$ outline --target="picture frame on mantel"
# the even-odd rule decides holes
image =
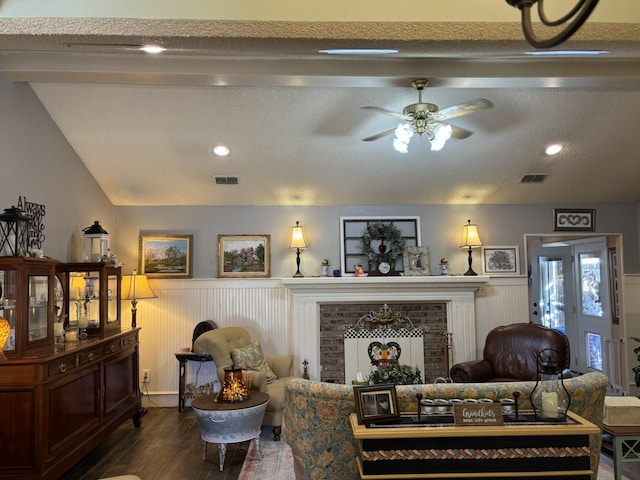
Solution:
[[[258,235],[218,235],[218,278],[269,278],[271,274],[270,241],[270,234],[262,234]]]
[[[193,234],[160,234],[158,235],[140,235],[139,242],[138,272],[150,278],[167,279],[192,278],[193,250]]]
[[[405,248],[403,255],[404,275],[411,276],[426,276],[430,275],[430,263],[428,246],[410,246]]]
[[[553,231],[576,231],[595,232],[595,209],[571,209],[555,208],[553,211]]]

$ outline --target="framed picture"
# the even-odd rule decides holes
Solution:
[[[430,275],[430,264],[428,247],[416,246],[405,247],[403,256],[404,274],[409,276]]]
[[[359,424],[364,424],[379,421],[398,419],[400,416],[396,388],[394,384],[375,384],[377,385],[357,386],[353,387],[357,417]]]
[[[487,275],[513,275],[519,273],[519,246],[487,246],[483,248],[483,272]]]
[[[553,210],[553,231],[587,231],[591,232],[595,231],[595,209],[560,209],[558,208]]]
[[[266,278],[270,277],[271,270],[270,265],[270,235],[267,234],[263,235],[218,235],[218,277],[223,278]]]
[[[193,249],[193,235],[141,235],[139,238],[139,273],[147,275],[150,278],[192,278]]]

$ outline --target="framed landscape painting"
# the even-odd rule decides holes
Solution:
[[[270,277],[271,270],[270,265],[270,235],[266,234],[262,235],[218,235],[218,277],[223,278],[266,278]]]
[[[139,273],[147,275],[150,278],[192,278],[193,249],[193,235],[170,235],[141,235],[139,238]]]

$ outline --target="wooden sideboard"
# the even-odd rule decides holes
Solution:
[[[370,428],[359,424],[355,412],[349,417],[353,433],[359,444],[358,465],[362,479],[378,479],[382,478],[447,480],[477,478],[499,478],[510,479],[531,478],[589,480],[593,477],[590,464],[589,435],[600,432],[598,427],[570,411],[568,421],[564,423],[512,424],[488,426],[425,425]]]
[[[57,479],[79,461],[120,425],[131,418],[138,428],[142,411],[139,384],[138,328],[101,338],[93,338],[57,347],[54,353],[41,356],[11,359],[0,363],[0,478],[14,480]]]

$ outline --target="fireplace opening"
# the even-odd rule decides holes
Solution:
[[[346,328],[357,324],[359,319],[368,313],[380,310],[382,303],[370,303],[323,303],[319,304],[320,318],[320,352],[321,366],[320,379],[325,382],[340,383],[350,383],[354,378],[345,378],[345,341],[344,334]],[[424,364],[423,379],[425,383],[432,383],[438,378],[448,377],[450,365],[450,340],[447,328],[447,304],[443,302],[404,302],[400,303],[384,302],[390,306],[393,310],[409,318],[414,327],[423,329],[423,352]],[[370,370],[361,372],[365,376],[369,376]]]

